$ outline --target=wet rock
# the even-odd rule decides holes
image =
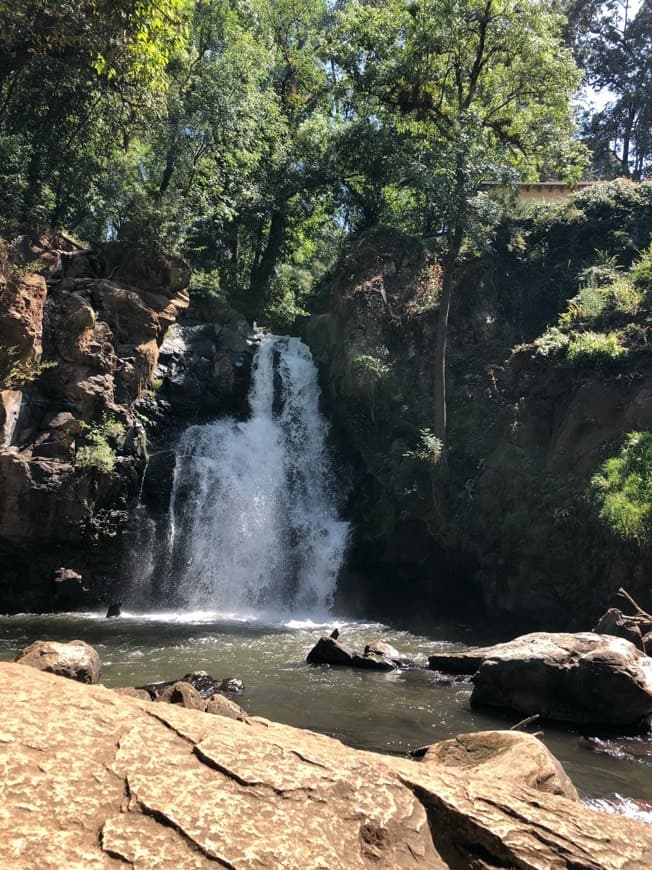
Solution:
[[[538,714],[546,718],[569,722],[624,726],[634,728],[645,727],[652,712],[652,660],[624,639],[591,633],[553,633],[537,632],[491,648],[475,675],[471,703],[475,707],[496,707],[516,710],[527,715]]]
[[[226,678],[220,682],[218,691],[229,694],[239,694],[245,692],[245,685],[239,678]]]
[[[493,648],[479,648],[466,651],[448,653],[436,653],[428,657],[429,668],[433,670],[448,674],[461,675],[474,675],[484,660],[490,653]]]
[[[639,626],[633,622],[620,610],[616,608],[610,608],[606,612],[600,619],[594,628],[593,631],[599,634],[610,635],[623,638],[631,642],[639,649],[643,649],[643,640],[641,630]]]
[[[338,639],[330,637],[322,637],[308,654],[306,661],[310,664],[326,664],[348,666],[353,666],[353,660],[357,654],[353,648],[348,646]]]
[[[200,695],[201,697],[206,699],[223,690],[222,685],[225,681],[214,678],[205,671],[196,671],[185,675],[181,679],[185,682],[191,684]]]
[[[394,663],[398,667],[405,668],[409,667],[413,664],[408,657],[401,653],[389,643],[381,640],[376,640],[371,643],[366,645],[364,651],[364,656],[374,655],[379,656]]]
[[[101,663],[98,653],[90,646],[83,641],[74,641],[67,643],[62,643],[51,641],[36,641],[22,650],[14,659],[16,663],[81,682],[95,684],[99,681],[101,670]]]
[[[205,700],[222,693],[235,694],[244,692],[245,687],[242,681],[236,678],[216,679],[204,671],[193,671],[176,680],[155,682],[136,687],[140,690],[147,692],[150,698],[156,700],[164,693],[175,685],[182,683],[191,686],[201,698]]]
[[[52,867],[123,866],[198,868],[218,866],[383,868],[470,868],[474,867],[591,868],[648,867],[652,846],[651,826],[591,810],[577,802],[482,774],[356,750],[328,737],[254,718],[243,722],[126,697],[99,686],[86,687],[34,671],[33,680],[24,680],[17,665],[0,664],[0,694],[13,702],[0,706],[0,728],[7,748],[2,757],[4,781],[12,783],[4,796],[0,862],[1,867],[30,867],[44,864],[39,844],[47,843],[47,859]],[[43,698],[48,698],[48,715],[43,717]]]
[[[183,681],[178,681],[166,687],[155,699],[157,703],[166,703],[179,705],[188,709],[198,710],[204,712],[206,708],[206,702],[191,684]]]
[[[381,670],[387,671],[396,669],[397,665],[383,654],[371,652],[369,654],[361,655],[353,649],[339,640],[329,636],[320,638],[316,645],[309,653],[306,660],[310,664],[328,664],[336,666],[346,666],[364,669]]]
[[[79,606],[83,603],[87,596],[88,588],[84,583],[82,574],[71,568],[59,567],[54,573],[53,580],[55,589],[54,598],[58,606],[66,608],[74,608]]]
[[[515,731],[485,731],[459,735],[452,739],[437,743],[428,748],[421,763],[460,770],[471,776],[485,776],[498,782],[524,785],[542,792],[560,795],[570,800],[579,801],[577,791],[559,761],[549,752],[541,741],[532,735]]]
[[[106,619],[118,617],[121,615],[121,602],[112,602],[109,606],[107,610]]]

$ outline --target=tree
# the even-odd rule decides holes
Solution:
[[[601,177],[627,176],[639,180],[647,176],[652,168],[652,2],[645,0],[639,5],[626,0],[612,0],[602,3],[576,3],[573,13],[577,25],[574,44],[580,60],[587,72],[588,84],[610,98],[599,111],[586,113],[583,122],[583,133],[594,154],[593,169]]]
[[[167,63],[185,37],[186,0],[117,0],[65,0],[61,2],[26,0],[0,0],[0,200],[3,216],[54,223],[70,219],[77,206],[95,200],[95,186],[121,146],[125,152],[136,129],[145,125],[147,117],[161,110],[168,83]]]
[[[542,167],[551,163],[568,171],[580,172],[581,158],[572,140],[574,129],[569,99],[581,80],[570,50],[561,41],[562,18],[546,9],[546,5],[532,0],[386,0],[380,2],[353,0],[339,15],[334,52],[343,72],[350,101],[372,111],[381,124],[395,123],[428,153],[441,220],[441,250],[442,280],[434,362],[435,386],[435,434],[443,441],[446,431],[446,349],[450,304],[458,276],[459,260],[473,219],[473,199],[483,181],[535,177]]]

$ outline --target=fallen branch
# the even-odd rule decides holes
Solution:
[[[643,610],[638,604],[624,588],[620,587],[617,592],[618,596],[625,599],[629,602],[636,612],[636,616],[634,618],[641,619],[652,623],[652,615]]]
[[[520,730],[525,728],[540,718],[540,714],[535,714],[524,719],[512,726],[509,730],[514,731]]]

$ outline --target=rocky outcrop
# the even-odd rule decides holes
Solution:
[[[318,299],[305,335],[320,366],[335,425],[358,477],[349,504],[353,528],[349,564],[338,592],[343,610],[362,616],[437,618],[445,611],[475,616],[483,607],[494,625],[500,621],[519,632],[535,629],[584,630],[612,605],[618,586],[624,586],[648,610],[652,609],[651,550],[610,530],[589,495],[592,475],[629,432],[652,430],[652,368],[644,339],[648,300],[626,327],[632,338],[629,353],[616,365],[572,365],[564,354],[534,343],[556,321],[583,284],[582,270],[601,267],[596,251],[604,251],[625,270],[631,265],[635,250],[644,250],[652,237],[652,183],[615,182],[578,197],[565,208],[498,226],[484,253],[463,265],[452,301],[446,366],[449,426],[446,450],[433,439],[433,364],[439,288],[438,265],[416,241],[383,229],[352,238],[328,288],[328,306]],[[615,327],[621,329],[630,315],[615,311]]]
[[[137,488],[143,456],[144,432],[132,406],[150,385],[165,330],[188,305],[189,270],[180,260],[148,255],[115,243],[90,251],[64,235],[26,232],[13,237],[4,247],[8,252],[0,282],[0,378],[2,390],[0,469],[0,610],[47,609],[96,601],[116,578],[107,572],[97,555],[97,544],[115,535],[124,519],[124,509]],[[65,589],[57,580],[58,569],[74,570],[84,581]]]
[[[421,763],[459,770],[472,777],[481,776],[498,782],[524,785],[546,793],[559,795],[573,801],[579,800],[576,789],[561,765],[536,736],[516,731],[485,731],[459,735],[451,739],[434,744],[424,754]]]
[[[83,683],[94,684],[98,683],[101,673],[101,662],[97,651],[92,647],[83,641],[73,641],[65,643],[50,641],[36,641],[21,651],[14,660],[16,663],[56,675],[66,677]]]
[[[331,637],[321,637],[309,653],[306,660],[308,664],[316,665],[321,664],[350,667],[374,670],[390,671],[397,668],[398,664],[384,653],[369,649],[362,655],[338,639]]]
[[[89,250],[64,234],[19,229],[6,241],[0,240],[3,254],[0,272],[0,566],[0,611],[43,610],[97,605],[118,597],[119,571],[115,540],[128,524],[130,507],[141,488],[148,402],[154,401],[155,387],[173,382],[169,367],[158,370],[161,345],[179,316],[188,309],[190,272],[186,264],[178,258],[145,252],[114,241]],[[209,413],[220,403],[230,407],[247,388],[236,379],[247,380],[248,372],[240,348],[230,356],[227,350],[196,378],[195,393],[213,397]],[[201,326],[220,333],[222,345],[231,348],[246,327],[241,318],[230,312],[227,325]],[[72,570],[82,579],[77,585],[57,583],[57,570]],[[170,414],[175,401],[164,392],[160,418]],[[168,441],[175,426],[161,426]],[[171,480],[153,470],[152,480]],[[197,352],[195,366],[204,358]],[[183,408],[176,416],[180,426]]]
[[[652,828],[643,824],[593,811],[560,796],[439,765],[427,765],[347,748],[333,739],[254,718],[241,722],[117,695],[101,687],[87,687],[35,671],[33,680],[24,681],[19,665],[0,665],[0,692],[13,700],[0,708],[0,758],[4,782],[12,785],[3,794],[0,864],[7,867],[134,866],[170,868],[222,866],[235,868],[398,867],[516,867],[645,868],[652,848]],[[42,714],[42,698],[48,697],[48,716]]]
[[[652,659],[624,639],[586,632],[574,634],[540,632],[526,635],[484,651],[482,662],[473,678],[472,706],[507,708],[527,715],[536,714],[554,720],[635,728],[647,726],[652,715]]]

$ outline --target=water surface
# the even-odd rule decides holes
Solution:
[[[108,621],[100,614],[21,615],[0,618],[0,659],[11,660],[19,649],[36,639],[85,640],[97,649],[103,662],[102,682],[109,687],[138,685],[159,680],[174,680],[193,670],[206,670],[215,678],[237,677],[244,681],[247,691],[236,699],[251,714],[332,735],[350,745],[374,751],[404,754],[412,749],[468,731],[511,727],[519,716],[491,714],[470,709],[471,683],[467,680],[458,681],[424,668],[390,673],[306,665],[305,657],[318,638],[339,626],[342,640],[361,650],[367,642],[381,638],[425,666],[430,653],[489,642],[495,638],[478,636],[478,629],[460,624],[434,625],[428,635],[419,635],[374,623],[334,621],[315,622],[226,617],[198,611],[181,615],[172,613],[129,614]],[[619,809],[652,823],[652,745],[643,738],[623,745],[638,752],[641,758],[614,757],[622,744],[612,736],[600,746],[608,755],[587,750],[583,732],[543,725],[545,745],[560,759],[583,798],[606,809]],[[632,801],[650,802],[647,808]]]

